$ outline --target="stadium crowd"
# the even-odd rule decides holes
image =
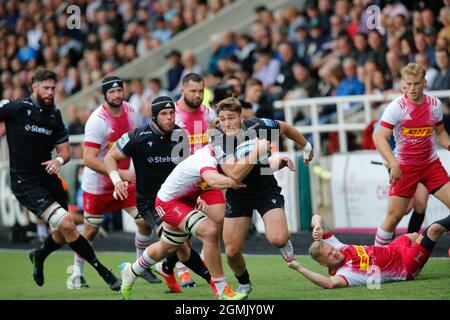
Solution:
[[[170,67],[165,79],[152,78],[144,82],[140,79],[131,79],[126,87],[130,102],[139,108],[144,120],[151,117],[151,100],[159,95],[169,95],[175,98],[179,95],[180,79],[190,71],[205,75],[207,87],[206,100],[211,100],[215,93],[216,101],[233,91],[242,101],[246,115],[279,119],[283,119],[283,113],[273,109],[273,101],[313,97],[400,92],[400,69],[409,62],[415,61],[425,67],[429,90],[450,90],[450,0],[434,1],[314,0],[307,0],[304,9],[292,6],[284,10],[272,11],[263,6],[255,7],[256,18],[248,33],[228,30],[209,36],[212,47],[208,66],[203,70],[190,50],[180,51],[175,48],[166,56]],[[0,4],[0,94],[2,99],[16,99],[29,95],[27,83],[30,74],[41,66],[56,70],[61,81],[57,89],[56,104],[156,46],[167,44],[174,35],[210,17],[232,1],[171,0],[163,1],[75,1],[81,10],[81,29],[70,30],[66,28],[68,16],[66,9],[72,2],[36,0],[22,3],[10,2]],[[84,124],[91,111],[102,101],[100,91],[88,105],[81,108],[68,107],[71,134],[82,133]],[[367,8],[374,3],[381,8],[379,24],[372,28],[368,23],[369,15]],[[319,120],[325,124],[334,120],[335,106],[323,106]],[[307,123],[309,118],[299,111],[295,120]],[[450,129],[450,120],[445,116],[446,127]],[[348,105],[350,113],[358,105]],[[330,145],[328,152],[336,151]]]

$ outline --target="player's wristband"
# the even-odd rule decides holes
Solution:
[[[119,182],[122,182],[122,179],[121,179],[119,174],[118,171],[114,170],[115,171],[112,171],[109,175],[110,178],[113,183],[113,185],[115,185]]]
[[[308,154],[312,151],[312,147],[310,143],[308,141],[307,144],[303,147],[303,151]]]
[[[63,166],[65,163],[64,159],[61,157],[59,156],[54,159],[57,160],[60,164],[60,166]]]

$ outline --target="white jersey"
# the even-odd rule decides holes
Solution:
[[[157,195],[160,200],[167,202],[176,199],[186,198],[189,199],[195,199],[203,191],[211,189],[207,183],[202,179],[201,175],[208,170],[213,170],[217,171],[218,162],[214,156],[210,145],[206,145],[177,165],[170,175],[167,178],[161,187]]]
[[[139,122],[139,114],[135,107],[127,102],[123,102],[121,115],[118,117],[113,116],[104,105],[99,106],[90,116],[86,124],[84,140],[84,146],[100,149],[98,156],[99,159],[103,160],[108,151],[116,141],[125,133],[136,128]],[[86,166],[83,173],[82,188],[86,192],[94,194],[100,194],[113,193],[114,187],[109,176],[98,173]],[[118,163],[118,169],[128,169],[130,164],[129,158]]]

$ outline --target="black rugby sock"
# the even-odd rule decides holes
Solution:
[[[162,264],[163,271],[167,274],[169,275],[173,273],[173,269],[174,269],[176,264],[179,260],[176,254],[174,254],[170,256],[165,258]]]
[[[191,248],[190,251],[190,258],[186,261],[182,261],[183,264],[207,281],[209,283],[211,279],[211,276],[208,269],[207,269],[200,256],[198,252]]]
[[[74,251],[84,259],[95,268],[100,275],[104,275],[109,272],[107,268],[103,265],[100,262],[97,258],[94,251],[92,247],[86,239],[81,235],[80,235],[78,239],[68,244],[72,249]]]
[[[414,210],[409,221],[408,227],[407,231],[408,233],[419,232],[425,216],[425,211],[424,213],[420,213],[415,210]]]
[[[54,251],[58,250],[62,245],[55,242],[51,235],[49,235],[45,240],[41,247],[36,251],[36,255],[39,259],[43,260]]]

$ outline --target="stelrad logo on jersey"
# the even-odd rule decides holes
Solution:
[[[433,134],[433,127],[422,127],[418,128],[403,128],[402,133],[405,136],[421,137],[430,136]]]
[[[31,132],[43,134],[48,136],[52,135],[52,130],[44,128],[45,127],[39,127],[35,125],[30,125],[29,124],[25,125],[25,131],[31,131]]]
[[[172,162],[175,163],[179,162],[180,158],[181,157],[174,157],[166,156],[164,157],[150,157],[146,160],[150,163],[168,163]]]

